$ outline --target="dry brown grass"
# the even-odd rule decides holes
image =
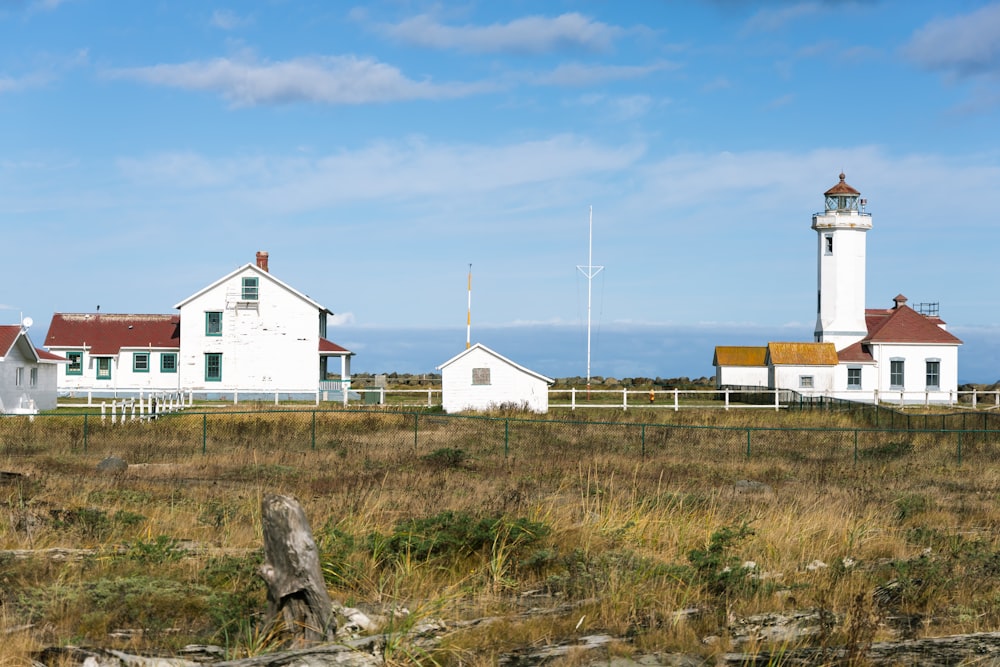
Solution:
[[[920,616],[919,634],[996,630],[1000,625],[1000,547],[996,538],[1000,515],[995,503],[1000,474],[983,460],[993,445],[988,440],[968,449],[959,467],[952,434],[862,434],[861,456],[855,451],[853,425],[845,415],[806,415],[755,411],[715,412],[657,412],[660,421],[645,428],[645,458],[639,449],[641,420],[609,427],[611,413],[566,415],[574,424],[544,424],[375,413],[296,413],[189,416],[118,426],[89,424],[85,452],[78,418],[0,422],[0,469],[24,474],[20,480],[0,484],[0,550],[93,549],[92,555],[70,562],[0,555],[0,636],[22,661],[41,645],[72,641],[136,648],[171,648],[190,641],[223,643],[242,655],[252,650],[253,605],[264,600],[252,566],[260,545],[260,501],[266,493],[292,494],[302,502],[327,561],[330,590],[339,600],[383,614],[405,606],[409,625],[422,618],[499,617],[450,636],[437,658],[444,663],[488,664],[506,650],[604,632],[624,638],[615,651],[658,649],[710,654],[727,649],[727,621],[760,612],[813,608],[828,610],[841,620],[823,640],[833,643],[893,636],[888,614]],[[370,535],[391,536],[400,521],[433,517],[448,511],[534,522],[549,531],[527,548],[500,535],[480,550],[444,558],[379,549]],[[755,562],[751,575],[727,584],[721,563],[700,568],[692,553],[719,543],[719,532],[743,526],[751,532],[723,544],[724,563]],[[875,608],[870,593],[891,579],[907,583],[902,596],[889,610]],[[131,463],[122,476],[98,476],[94,466],[111,453]],[[751,433],[751,457],[746,456],[747,428],[815,428],[829,423],[848,431],[759,431]],[[709,428],[674,430],[659,426],[696,421]],[[111,639],[110,631],[139,629],[126,639]],[[462,452],[460,458],[434,457],[446,448]],[[547,607],[550,613],[524,614],[528,607]],[[701,643],[709,634],[722,638],[715,645]]]

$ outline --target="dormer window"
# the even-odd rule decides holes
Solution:
[[[242,301],[257,301],[259,298],[259,279],[256,277],[244,277],[242,280]]]

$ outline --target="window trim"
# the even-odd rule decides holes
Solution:
[[[205,353],[204,357],[205,369],[205,382],[222,382],[222,353]],[[217,363],[217,375],[210,374],[211,362],[214,359]]]
[[[205,335],[214,337],[222,335],[223,327],[223,315],[222,311],[205,311]],[[213,318],[217,324],[217,329],[213,331]],[[213,316],[218,316],[214,318]]]
[[[857,391],[862,390],[863,384],[863,370],[861,366],[847,366],[847,389],[851,391]],[[856,372],[857,378],[857,382],[852,384],[852,373]]]
[[[160,355],[160,373],[177,373],[177,352],[162,352]],[[173,368],[167,368],[164,363],[166,358],[171,358],[173,361]]]
[[[811,389],[815,388],[815,376],[811,375],[799,375],[799,388]]]
[[[941,362],[940,358],[929,358],[925,360],[925,388],[928,390],[932,390],[936,391],[940,390],[941,382]],[[930,384],[930,364],[936,364],[935,375],[937,380],[937,384]]]
[[[903,390],[905,387],[905,358],[890,358],[889,381],[891,390]],[[898,374],[900,377],[901,383],[894,383],[896,373],[895,364],[899,364],[899,369]]]
[[[259,301],[259,288],[260,284],[258,276],[246,276],[242,278],[241,285],[241,301]]]
[[[66,357],[70,363],[66,365],[66,370],[65,374],[68,376],[83,376],[83,369],[84,351],[66,351]],[[77,369],[73,370],[73,361],[74,357],[78,359]]]
[[[134,373],[150,373],[150,352],[135,352],[133,355],[133,365],[132,369]],[[145,363],[145,368],[141,368],[139,365],[139,359],[144,359]]]
[[[98,380],[112,380],[112,357],[100,356],[95,358],[95,378]],[[103,361],[107,363],[107,370],[106,375],[102,375],[101,366]]]

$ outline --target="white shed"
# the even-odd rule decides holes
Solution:
[[[33,414],[39,411],[56,409],[57,396],[57,375],[58,365],[67,363],[65,358],[37,348],[31,342],[26,329],[20,325],[2,325],[0,329],[0,414]]]
[[[503,406],[512,406],[538,413],[546,413],[548,409],[548,387],[553,384],[554,380],[523,367],[481,344],[477,343],[439,366],[442,377],[442,405],[446,413],[493,409]]]

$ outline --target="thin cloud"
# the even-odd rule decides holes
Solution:
[[[221,9],[213,11],[210,21],[211,25],[220,29],[229,31],[244,27],[253,23],[252,18],[247,17],[243,17],[230,10]]]
[[[766,32],[773,32],[782,28],[789,23],[814,15],[823,11],[823,3],[815,2],[804,2],[781,7],[776,9],[768,8],[762,9],[752,16],[744,25],[743,31],[747,33]]]
[[[0,75],[0,95],[18,92],[29,89],[43,86],[52,80],[52,75],[48,73],[34,73],[19,77],[13,77]]]
[[[655,72],[670,69],[678,69],[678,65],[667,62],[661,62],[648,65],[587,65],[576,63],[570,63],[558,66],[550,72],[535,74],[528,77],[530,83],[541,85],[550,85],[572,87],[591,85],[613,81],[641,78]]]
[[[395,24],[381,24],[379,30],[391,38],[419,47],[481,53],[511,53],[536,54],[568,50],[582,50],[590,52],[606,52],[612,49],[614,41],[626,32],[623,28],[599,22],[577,13],[568,13],[555,17],[531,16],[485,26],[464,25],[452,26],[441,24],[428,15],[420,15]]]
[[[904,56],[925,69],[941,71],[961,77],[973,76],[983,74],[1000,74],[1000,3],[995,3],[968,14],[930,22],[915,33],[902,50]]]
[[[407,78],[395,67],[371,59],[352,56],[329,56],[297,59],[272,63],[246,62],[223,58],[213,60],[110,70],[105,73],[108,78],[137,80],[155,85],[217,93],[236,106],[248,106],[310,102],[338,105],[351,105],[410,100],[428,100],[458,98],[495,89],[493,85],[457,83],[438,84],[428,80],[418,81]]]

